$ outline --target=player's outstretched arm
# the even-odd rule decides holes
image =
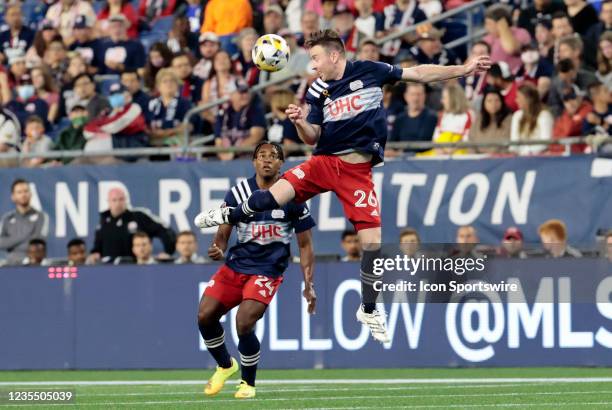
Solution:
[[[294,104],[290,104],[285,112],[288,117],[296,127],[298,135],[303,142],[309,145],[313,145],[316,144],[320,136],[320,126],[309,123],[306,119],[306,114],[302,108]]]
[[[314,253],[312,243],[312,234],[310,229],[296,234],[297,238],[300,255],[300,263],[303,274],[305,288],[303,294],[308,303],[308,314],[314,314],[316,305],[316,296],[313,283],[314,265]]]
[[[491,67],[491,62],[489,56],[478,56],[469,59],[465,64],[461,65],[446,66],[436,65],[420,65],[413,67],[403,69],[402,76],[402,80],[423,83],[442,81],[487,71]]]

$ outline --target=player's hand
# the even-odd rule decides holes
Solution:
[[[307,310],[310,315],[311,313],[311,315],[315,313],[316,303],[316,294],[314,288],[312,284],[306,284],[303,292],[303,296],[306,300],[308,304]]]
[[[223,259],[224,257],[224,252],[218,247],[216,243],[214,243],[209,247],[208,252],[208,256],[213,260],[218,261]]]
[[[464,65],[465,71],[465,75],[476,74],[485,72],[489,70],[491,66],[491,61],[489,56],[477,56],[469,59]]]
[[[289,120],[295,123],[296,121],[304,119],[304,114],[302,108],[294,104],[290,104],[286,110],[285,109],[285,114],[288,116]]]

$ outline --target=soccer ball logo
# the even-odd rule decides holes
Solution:
[[[273,34],[266,34],[258,38],[252,50],[252,59],[255,65],[261,70],[272,72],[278,71],[284,68],[288,61],[290,53],[290,49],[285,39],[280,36]]]

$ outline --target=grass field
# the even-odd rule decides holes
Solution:
[[[177,370],[173,371],[40,371],[0,372],[0,391],[5,397],[7,391],[17,389],[30,391],[56,389],[72,389],[76,395],[76,401],[70,405],[26,405],[16,406],[3,401],[0,407],[37,408],[155,408],[254,409],[341,408],[345,409],[420,408],[520,408],[577,409],[612,408],[612,369],[592,368],[506,368],[482,369],[412,369],[306,370],[261,370],[258,375],[257,398],[249,401],[234,400],[235,381],[227,385],[217,397],[207,398],[202,392],[203,384],[212,371]]]

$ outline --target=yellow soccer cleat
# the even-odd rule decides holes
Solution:
[[[236,360],[232,357],[231,359],[232,365],[231,367],[226,369],[221,367],[217,366],[215,373],[213,375],[208,381],[204,389],[204,393],[209,396],[213,396],[221,391],[226,381],[239,370],[239,366]]]
[[[253,386],[248,385],[244,380],[241,380],[240,384],[237,386],[238,390],[235,394],[235,398],[240,399],[248,399],[255,398],[256,394],[256,388]]]

